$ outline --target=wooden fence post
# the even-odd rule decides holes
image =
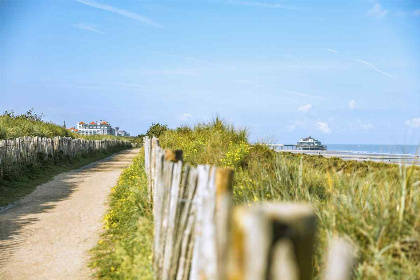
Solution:
[[[233,176],[233,171],[229,169],[213,167],[206,165],[198,165],[198,178],[197,193],[195,202],[196,208],[196,217],[194,235],[194,250],[192,260],[191,273],[190,278],[194,280],[205,279],[225,279],[225,272],[226,268],[228,237],[232,190]]]
[[[307,280],[312,279],[312,265],[314,238],[316,226],[315,217],[311,209],[308,205],[297,203],[266,203],[245,207],[239,207],[234,210],[233,219],[233,226],[228,279],[235,280],[292,279]]]
[[[89,152],[103,148],[104,147],[94,146],[95,140],[90,140],[74,139],[67,137],[63,138],[59,137],[50,138],[40,137],[30,137],[25,136],[14,139],[4,140],[0,140],[0,176],[3,177],[5,171],[10,171],[17,170],[22,166],[32,164],[40,159],[47,160],[53,160],[60,152],[71,157],[75,157],[79,153]],[[119,140],[102,140],[107,143],[106,147],[120,146],[124,145],[129,146],[128,142]]]
[[[328,255],[327,258],[324,277],[325,280],[348,280],[352,279],[353,274],[353,270],[357,256],[357,251],[355,247],[350,242],[343,238],[334,237],[330,242]]]
[[[153,264],[156,279],[171,280],[212,280],[270,280],[312,280],[314,244],[316,228],[316,219],[311,207],[302,203],[264,203],[232,208],[233,170],[207,165],[199,165],[195,168],[187,165],[183,168],[181,151],[162,150],[157,139],[144,138],[145,166],[148,177],[149,191],[152,196],[154,221]],[[350,280],[355,257],[354,251],[350,245],[341,240],[332,242],[327,267],[323,276],[324,280]]]
[[[182,151],[175,151],[167,150],[165,151],[156,149],[157,154],[156,159],[156,174],[155,178],[153,211],[154,213],[154,264],[156,275],[160,280],[163,276],[164,260],[166,239],[169,223],[169,211],[171,195],[171,190],[174,188],[179,188],[182,169]]]

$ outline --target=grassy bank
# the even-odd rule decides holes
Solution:
[[[128,141],[135,143],[141,143],[141,139],[134,137],[125,137],[110,135],[95,135],[87,136],[78,134],[70,131],[63,127],[50,122],[47,122],[42,119],[43,115],[38,115],[31,110],[23,114],[17,115],[12,112],[6,112],[0,116],[0,140],[5,139],[13,139],[25,136],[35,136],[51,138],[58,136],[64,137],[81,138],[89,140],[93,140],[116,139]]]
[[[355,272],[358,279],[420,279],[420,194],[419,190],[420,180],[420,169],[416,167],[403,168],[397,165],[369,162],[344,161],[337,158],[328,159],[323,157],[285,153],[278,154],[261,145],[252,145],[248,142],[245,130],[237,130],[217,120],[207,125],[198,125],[192,128],[185,127],[166,132],[159,138],[163,147],[183,149],[185,161],[195,164],[205,163],[229,166],[235,169],[234,198],[236,204],[247,204],[259,201],[302,201],[312,203],[319,221],[318,249],[314,267],[315,273],[319,275],[323,265],[323,257],[329,236],[335,235],[346,236],[358,247],[360,257]]]
[[[42,119],[43,115],[38,115],[31,110],[26,113],[20,115],[16,115],[12,112],[6,112],[2,115],[0,115],[0,139],[11,139],[24,136],[37,136],[51,138],[57,136],[77,138],[76,134],[69,131],[63,127],[57,125],[52,123],[43,121]]]
[[[105,230],[97,246],[91,251],[92,259],[90,266],[94,268],[97,277],[105,279],[153,279],[152,268],[151,264],[152,256],[153,225],[152,206],[147,199],[147,179],[144,170],[144,152],[142,149],[140,154],[134,158],[132,165],[123,171],[116,186],[112,189],[109,200],[110,204],[110,208],[104,218],[104,226]]]
[[[107,157],[122,150],[115,148],[113,149],[96,151],[88,154],[81,154],[73,158],[67,156],[61,155],[56,156],[53,160],[40,161],[35,164],[24,166],[12,173],[7,175],[4,179],[0,179],[0,207],[3,207],[19,199],[32,192],[36,187],[36,186],[49,181],[57,174],[75,169],[96,161]]]
[[[355,244],[359,251],[359,259],[355,270],[357,279],[420,279],[420,193],[420,169],[414,166],[407,168],[393,165],[370,162],[343,161],[337,158],[328,159],[318,156],[301,155],[284,153],[278,154],[262,145],[252,145],[248,142],[246,129],[237,130],[217,119],[211,123],[165,131],[160,137],[161,147],[184,150],[184,161],[192,164],[205,163],[231,167],[235,169],[234,198],[235,204],[248,204],[260,201],[302,201],[312,203],[319,221],[318,241],[314,269],[315,274],[319,277],[323,264],[328,238],[333,235],[345,236]],[[143,168],[143,156],[139,155],[135,164],[124,172],[111,197],[111,208],[105,220],[107,229],[102,242],[95,250],[95,261],[93,266],[98,269],[98,276],[108,279],[147,279],[150,275],[151,259],[152,221],[150,206],[147,201],[145,174]],[[144,278],[135,276],[137,270]]]

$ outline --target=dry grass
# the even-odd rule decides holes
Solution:
[[[360,257],[355,271],[356,279],[420,279],[420,194],[419,190],[420,180],[420,169],[416,167],[404,167],[382,163],[346,161],[336,158],[329,159],[318,156],[299,155],[287,153],[278,154],[261,145],[251,145],[247,140],[245,129],[236,131],[232,126],[225,125],[219,118],[212,123],[198,125],[192,129],[185,127],[166,133],[160,137],[162,146],[183,149],[186,161],[194,164],[207,163],[229,166],[235,169],[234,199],[236,204],[247,204],[258,201],[302,201],[309,202],[314,206],[319,222],[318,244],[314,266],[315,274],[319,276],[323,266],[323,257],[329,237],[333,235],[348,236],[358,248]]]
[[[208,124],[200,124],[193,127],[181,127],[175,130],[166,131],[160,138],[161,147],[184,150],[184,161],[192,164],[205,163],[229,166],[235,169],[234,198],[236,204],[247,204],[258,201],[301,201],[310,202],[314,207],[319,223],[318,241],[314,266],[314,271],[318,279],[323,266],[323,258],[329,237],[333,235],[347,236],[359,249],[359,259],[355,269],[356,279],[420,279],[420,169],[416,167],[401,167],[394,165],[345,161],[338,159],[328,159],[318,156],[312,156],[283,153],[278,154],[262,145],[251,145],[247,139],[247,133],[245,129],[236,130],[231,126],[224,124],[222,120],[217,119]],[[151,276],[151,261],[152,219],[146,193],[146,183],[143,165],[143,157],[141,154],[131,168],[124,172],[111,198],[111,212],[114,218],[107,218],[108,229],[101,244],[96,251],[96,262],[94,266],[99,268],[99,276],[108,279],[138,279],[137,275],[144,275],[144,280]]]

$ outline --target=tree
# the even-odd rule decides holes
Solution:
[[[152,137],[160,137],[165,131],[169,130],[167,126],[168,125],[164,125],[157,123],[152,123],[152,124],[149,128],[146,133],[147,136]]]

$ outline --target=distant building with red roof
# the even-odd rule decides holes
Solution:
[[[83,135],[107,135],[126,136],[130,136],[130,134],[123,130],[119,130],[119,126],[114,128],[110,125],[110,123],[104,120],[100,120],[98,121],[93,121],[89,123],[86,123],[82,121],[77,123],[76,127],[73,127],[68,130],[75,132],[76,132]]]

